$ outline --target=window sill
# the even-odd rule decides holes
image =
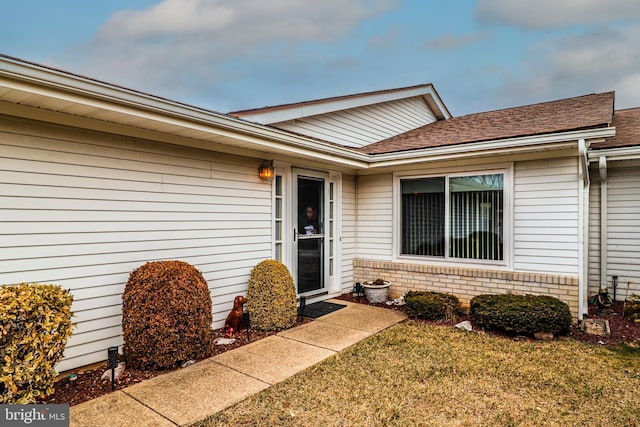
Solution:
[[[465,259],[430,257],[405,255],[401,255],[394,258],[392,262],[397,262],[402,263],[409,262],[413,264],[431,265],[447,267],[480,268],[489,268],[502,271],[512,271],[512,270],[506,261],[479,260],[469,259]]]
[[[476,280],[483,279],[494,280],[517,281],[529,283],[541,283],[577,287],[580,279],[576,276],[568,276],[553,274],[546,274],[530,272],[518,272],[496,267],[484,265],[478,265],[470,266],[458,264],[439,264],[427,262],[417,262],[409,260],[381,261],[362,259],[354,259],[354,268],[364,272],[359,275],[358,279],[367,280],[371,276],[378,276],[383,271],[391,272],[386,277],[393,282],[393,274],[398,275],[400,281],[405,280],[403,274],[418,274],[422,281],[425,275],[452,275],[472,278]]]

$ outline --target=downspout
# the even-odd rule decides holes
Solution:
[[[606,156],[600,156],[599,161],[600,187],[600,289],[606,289],[607,287],[608,268],[607,261],[607,249],[608,229],[607,225],[608,221],[608,204],[607,163]]]
[[[578,235],[578,259],[579,265],[578,296],[578,322],[582,321],[586,312],[588,296],[587,275],[587,260],[588,252],[585,246],[588,241],[588,226],[586,228],[588,211],[589,189],[590,185],[586,142],[583,138],[578,140],[579,164],[579,205],[578,226],[579,230]]]

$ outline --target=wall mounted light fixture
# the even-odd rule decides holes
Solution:
[[[259,178],[262,180],[272,180],[275,174],[274,166],[273,165],[273,161],[264,160],[259,170]]]

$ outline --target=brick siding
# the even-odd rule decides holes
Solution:
[[[461,300],[462,304],[468,306],[470,299],[481,294],[520,294],[549,295],[555,297],[568,304],[575,319],[578,314],[578,278],[574,276],[500,271],[496,270],[456,267],[451,267],[354,259],[354,281],[359,282],[370,281],[381,278],[392,282],[389,292],[391,298],[399,297],[409,290],[418,290],[442,292],[454,294]]]

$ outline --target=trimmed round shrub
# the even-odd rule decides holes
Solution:
[[[201,273],[193,266],[184,261],[150,261],[131,273],[123,295],[123,316],[122,321],[124,341],[123,355],[128,367],[143,369],[165,369],[174,367],[185,361],[202,359],[210,355],[212,339],[212,307],[211,298],[207,283]]]
[[[532,334],[538,332],[549,332],[557,335],[568,332],[572,321],[572,316],[568,305],[555,297],[547,296],[503,294],[499,295],[482,295],[472,298],[470,305],[470,314],[473,321],[481,326],[514,334]]]
[[[455,296],[450,294],[436,292],[416,291],[410,291],[405,294],[404,299],[410,315],[415,316],[429,320],[439,320],[444,319],[451,320],[463,312],[461,306],[459,299]]]
[[[276,260],[265,260],[254,267],[250,275],[248,286],[246,307],[250,316],[252,328],[259,330],[279,330],[288,328],[294,325],[297,318],[296,291],[293,279],[286,266]]]
[[[63,358],[63,352],[74,325],[71,320],[72,315],[71,308],[73,297],[70,292],[57,285],[33,284],[23,283],[19,285],[0,285],[0,361],[0,404],[31,404],[36,402],[36,398],[45,396],[54,392],[54,382],[57,375],[55,366]]]

